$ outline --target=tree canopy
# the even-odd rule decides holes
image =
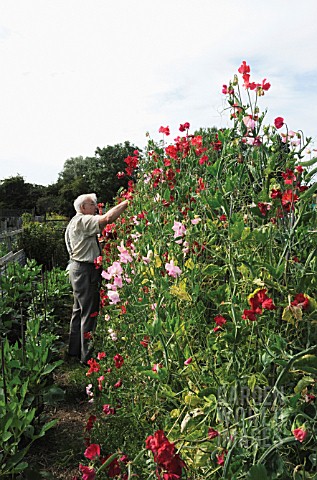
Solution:
[[[95,192],[100,203],[111,203],[120,188],[127,188],[130,179],[129,175],[117,176],[118,172],[125,172],[126,164],[124,160],[138,149],[127,140],[123,143],[96,149],[94,157],[73,157],[66,160],[56,182],[48,186],[26,183],[23,177],[19,174],[0,181],[0,209],[13,209],[23,212],[32,210],[36,213],[41,215],[47,212],[52,212],[72,216],[74,212],[73,203],[76,197],[83,193]]]

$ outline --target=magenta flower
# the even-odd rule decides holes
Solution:
[[[186,365],[186,366],[190,364],[192,361],[192,357],[189,357],[188,359],[184,361],[184,365]]]
[[[95,458],[100,456],[100,445],[98,444],[90,444],[85,451],[84,454],[85,457],[91,460],[95,459]]]
[[[103,412],[107,415],[114,415],[116,413],[115,408],[112,407],[108,404],[104,404],[103,407]]]
[[[208,435],[209,439],[213,439],[217,437],[218,435],[219,437],[219,432],[211,427],[208,430]]]
[[[274,123],[275,127],[278,129],[280,129],[284,124],[284,118],[280,117],[276,117],[278,118],[275,118]]]
[[[82,479],[83,480],[94,480],[96,476],[96,474],[95,470],[91,467],[85,466],[81,464],[79,464],[79,468],[82,474],[83,474]]]
[[[190,126],[189,122],[185,122],[184,124],[180,124],[179,130],[182,132],[184,132],[184,131],[189,129],[190,127]]]
[[[114,388],[116,388],[116,389],[121,387],[122,385],[122,379],[120,379],[114,384]]]
[[[173,277],[176,278],[181,275],[182,271],[181,270],[178,266],[174,265],[173,259],[172,261],[171,259],[170,263],[166,263],[165,266],[165,268],[168,273],[168,275]]]

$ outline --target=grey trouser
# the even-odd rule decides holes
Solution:
[[[91,350],[88,345],[92,343],[84,334],[89,332],[94,333],[96,326],[96,315],[91,315],[99,312],[101,271],[100,269],[96,269],[94,264],[83,263],[74,261],[70,264],[69,271],[70,281],[73,289],[74,301],[72,315],[70,324],[69,347],[69,354],[72,356],[77,356],[82,362],[86,363],[91,357]]]

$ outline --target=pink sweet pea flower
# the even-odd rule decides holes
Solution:
[[[117,291],[111,290],[109,290],[107,294],[109,298],[109,303],[112,304],[116,304],[120,302],[120,297]]]
[[[98,382],[98,387],[99,391],[102,391],[102,382],[103,382],[105,378],[103,375],[97,378]]]
[[[172,228],[173,231],[174,229],[174,238],[181,237],[186,234],[186,228],[181,222],[175,221],[174,220],[174,225]]]
[[[223,466],[225,461],[225,453],[224,451],[221,453],[216,455],[217,460],[217,464]]]
[[[292,432],[294,436],[296,439],[297,440],[302,443],[305,439],[307,436],[307,431],[301,427],[300,428],[294,429]]]
[[[186,365],[186,366],[190,364],[192,361],[192,357],[189,357],[188,359],[184,361],[184,365]]]
[[[120,253],[119,255],[120,261],[121,262],[125,264],[132,262],[133,260],[126,247],[125,248],[122,241],[121,244],[121,245],[117,247]]]
[[[181,269],[178,266],[174,265],[173,259],[172,261],[171,259],[170,263],[166,263],[165,265],[165,269],[167,270],[169,276],[176,278],[182,273]]]
[[[156,363],[158,364],[154,364],[152,368],[152,371],[156,372],[157,374],[159,370],[159,369],[163,367],[164,366],[160,363]]]
[[[252,118],[252,116],[248,115],[243,118],[243,122],[248,129],[254,129],[255,127],[255,122]]]

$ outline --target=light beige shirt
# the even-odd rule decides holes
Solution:
[[[97,258],[100,254],[96,235],[100,232],[99,219],[99,215],[85,215],[81,213],[77,213],[71,220],[68,225],[65,234],[65,239],[68,252],[71,260],[74,261],[93,263],[95,258]]]

